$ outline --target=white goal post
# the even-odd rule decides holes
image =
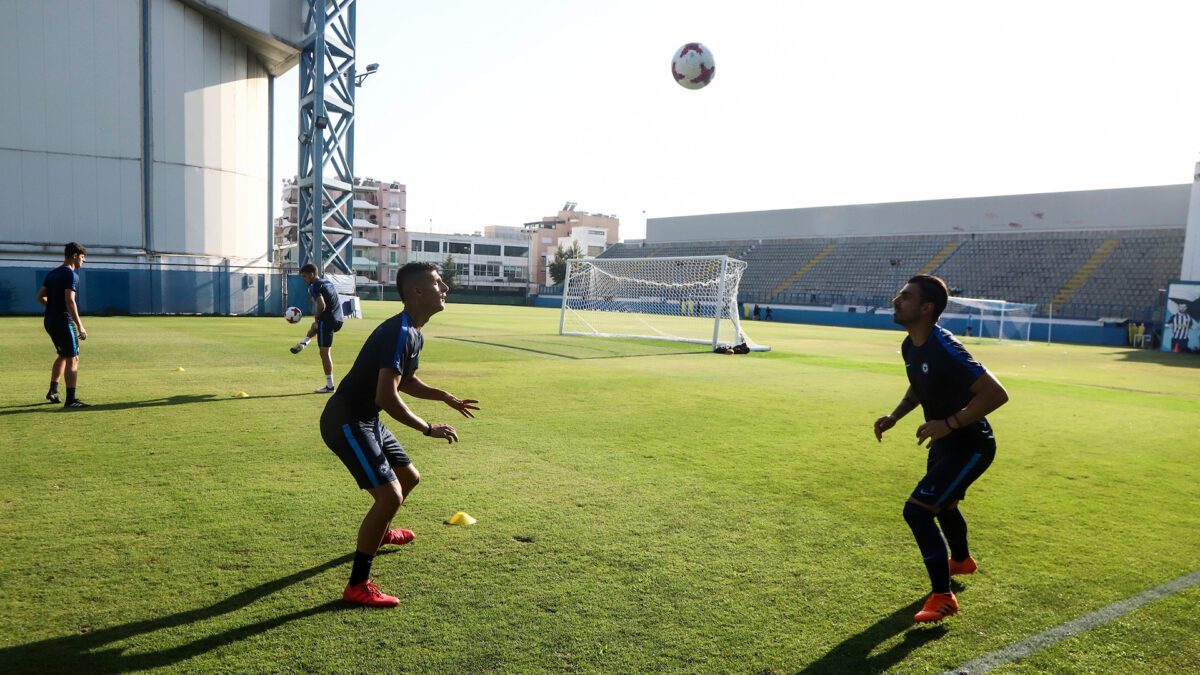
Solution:
[[[966,341],[972,340],[979,344],[985,339],[1020,344],[1029,344],[1032,316],[1037,305],[996,300],[950,296],[945,312],[948,316],[963,316],[971,330],[969,334],[964,329],[959,337]]]
[[[697,256],[653,258],[586,258],[569,260],[564,282],[559,334],[664,340],[729,347],[744,344],[752,351],[768,351],[769,347],[756,344],[745,335],[739,320],[737,297],[739,284],[747,263],[727,256]]]

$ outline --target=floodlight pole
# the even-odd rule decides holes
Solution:
[[[331,267],[344,274],[353,275],[352,260],[349,264],[344,256],[348,247],[352,253],[353,162],[356,37],[356,0],[307,0],[299,79],[299,144],[297,182],[299,206],[298,239],[300,264],[313,263],[322,274]]]

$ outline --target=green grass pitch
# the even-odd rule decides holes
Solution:
[[[891,410],[906,389],[898,333],[748,321],[751,335],[774,351],[744,356],[714,355],[695,345],[557,336],[557,310],[452,304],[429,325],[420,374],[425,381],[482,402],[478,419],[466,420],[444,405],[412,400],[411,407],[432,421],[456,424],[463,441],[451,447],[391,423],[424,478],[395,522],[418,533],[415,543],[379,555],[373,577],[403,602],[396,610],[361,610],[340,603],[358,525],[370,502],[318,437],[322,379],[317,351],[287,352],[304,329],[276,318],[86,317],[80,395],[96,408],[69,412],[41,404],[53,354],[38,317],[4,318],[0,399],[0,672],[429,672],[938,673],[1200,568],[1200,359],[1128,349],[1066,345],[967,345],[1006,385],[1012,401],[991,416],[1000,443],[996,461],[963,502],[980,571],[957,585],[963,614],[932,627],[913,627],[911,617],[929,585],[900,508],[923,469],[924,451],[915,444],[918,410],[876,444],[871,423]],[[1179,673],[1200,671],[1200,587],[1191,587],[993,672]],[[367,320],[347,322],[334,347],[336,376],[344,374],[369,331],[399,305],[366,302]],[[445,524],[460,509],[479,519],[472,527]]]

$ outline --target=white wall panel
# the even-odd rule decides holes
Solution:
[[[128,222],[141,229],[140,180],[132,184],[140,199],[127,202],[125,176],[138,175],[141,141],[140,70],[140,0],[46,0],[39,2],[0,0],[0,52],[4,57],[3,90],[19,92],[19,105],[12,106],[14,120],[0,131],[0,147],[22,150],[0,152],[0,175],[4,176],[3,203],[10,206],[0,231],[0,243],[59,244],[72,238],[91,246],[140,246],[140,230],[131,238]],[[117,193],[110,195],[115,181]]]

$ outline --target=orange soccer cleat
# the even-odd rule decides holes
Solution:
[[[399,599],[381,592],[373,582],[367,580],[353,586],[347,585],[343,594],[343,601],[373,607],[387,608],[396,607],[399,603]]]
[[[978,568],[976,561],[973,557],[969,556],[961,561],[949,560],[950,575],[966,575],[973,574]]]
[[[389,529],[381,541],[381,545],[403,545],[409,543],[414,540],[415,535],[412,531],[405,529]]]
[[[919,623],[937,622],[947,617],[958,613],[958,603],[953,593],[946,594],[938,593],[932,593],[922,609],[914,615],[914,620]]]

